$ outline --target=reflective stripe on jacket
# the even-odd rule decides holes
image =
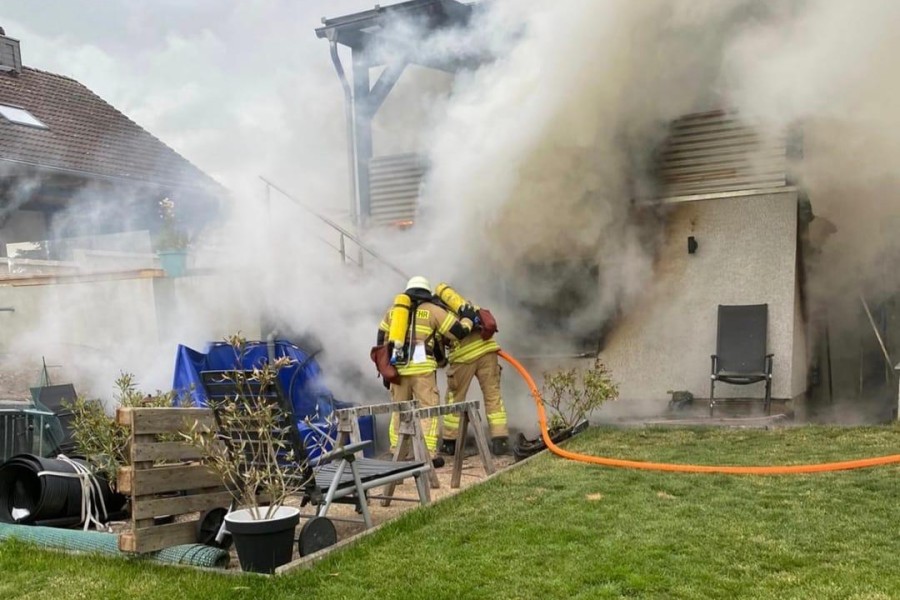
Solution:
[[[498,352],[501,348],[494,338],[485,341],[481,337],[481,331],[474,331],[459,342],[451,344],[448,359],[450,363],[469,363],[491,352]]]
[[[436,335],[445,336],[453,340],[453,334],[449,331],[457,322],[455,315],[430,302],[423,302],[416,307],[413,341],[409,349],[409,363],[396,365],[399,375],[417,375],[431,373],[437,369],[437,363],[434,357],[434,347]],[[412,362],[416,345],[424,342],[425,348],[425,359],[420,362]],[[380,331],[389,331],[390,325],[390,311],[389,309],[379,326]]]

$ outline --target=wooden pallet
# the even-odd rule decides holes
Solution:
[[[116,417],[119,424],[130,429],[130,446],[131,466],[119,469],[117,483],[119,492],[131,497],[131,530],[119,534],[119,549],[125,552],[140,553],[153,552],[170,546],[197,542],[199,518],[204,511],[220,507],[228,507],[232,498],[219,476],[200,463],[201,451],[186,441],[162,441],[181,431],[187,431],[195,421],[206,427],[216,428],[212,410],[205,408],[118,408]],[[175,516],[175,522],[158,525],[154,524],[154,517]]]

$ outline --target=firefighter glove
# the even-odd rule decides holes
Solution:
[[[476,323],[478,316],[476,309],[470,304],[466,304],[461,306],[458,313],[461,319],[468,319],[474,323]]]

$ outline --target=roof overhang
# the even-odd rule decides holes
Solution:
[[[16,174],[26,174],[31,177],[68,176],[74,181],[85,182],[95,181],[119,185],[129,185],[139,187],[156,188],[217,197],[227,195],[227,190],[217,182],[211,179],[207,182],[190,183],[133,177],[118,176],[32,162],[0,157],[0,174],[6,176]]]
[[[383,65],[399,58],[407,62],[446,71],[455,71],[461,68],[473,67],[483,62],[484,56],[478,51],[468,51],[464,54],[459,53],[452,57],[436,57],[420,51],[415,40],[405,35],[405,28],[392,26],[405,20],[430,34],[468,27],[476,6],[452,0],[410,0],[389,6],[376,5],[373,9],[329,19],[322,18],[323,27],[315,29],[317,37],[351,48],[355,55],[364,56],[369,66]]]

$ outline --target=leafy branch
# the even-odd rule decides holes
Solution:
[[[550,430],[566,429],[574,426],[608,401],[617,399],[619,394],[618,385],[612,378],[610,370],[597,358],[591,368],[581,370],[575,368],[544,373],[542,399],[545,407],[550,414]]]
[[[201,451],[209,468],[220,476],[238,504],[250,509],[255,519],[269,519],[289,496],[298,494],[313,474],[295,455],[291,442],[291,428],[297,426],[272,398],[279,370],[294,362],[289,357],[281,357],[248,371],[236,370],[223,375],[223,382],[230,382],[235,392],[220,399],[208,399],[209,404],[215,413],[217,424],[214,429],[195,421],[183,437]],[[243,356],[245,341],[240,336],[232,336],[229,340],[239,358]],[[264,494],[269,503],[266,510],[262,511],[260,494]]]
[[[72,434],[77,452],[83,455],[111,482],[115,482],[118,469],[131,463],[130,456],[128,452],[129,430],[118,424],[113,416],[108,415],[102,403],[98,400],[93,400],[77,397],[74,402],[64,405],[73,413],[72,426]],[[174,405],[175,391],[164,392],[158,391],[153,395],[145,395],[139,390],[133,374],[122,372],[115,382],[117,390],[115,398],[117,404],[124,407],[170,407]]]

